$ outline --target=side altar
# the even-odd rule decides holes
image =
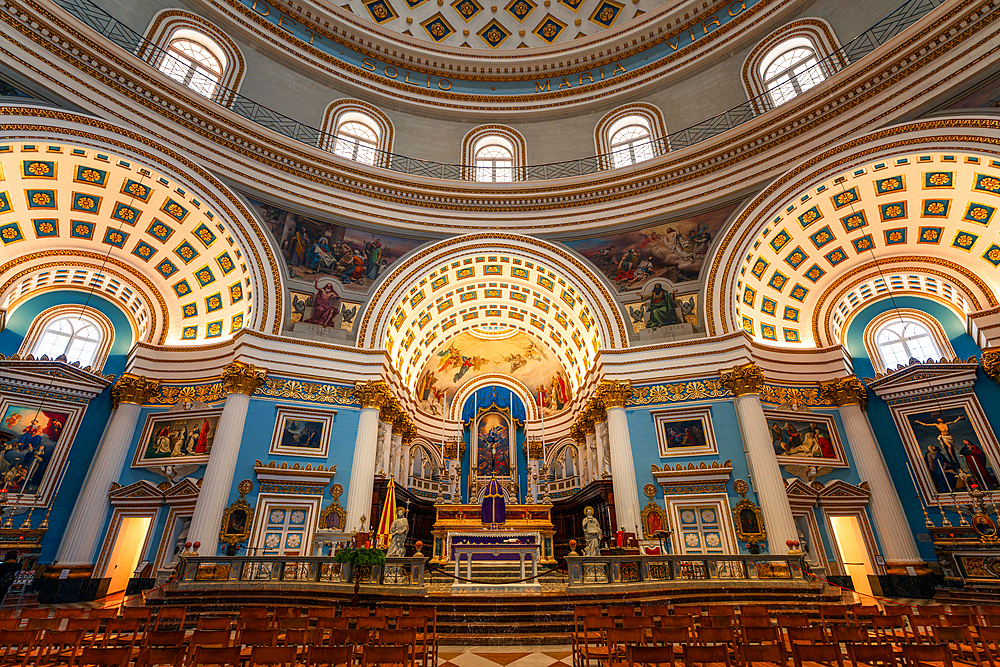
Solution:
[[[555,564],[553,548],[554,525],[551,518],[552,504],[506,505],[506,520],[493,529],[490,524],[483,524],[483,509],[481,504],[441,504],[436,506],[437,517],[432,531],[433,545],[432,564],[443,564],[453,561],[453,546],[479,546],[487,548],[468,557],[478,560],[519,561],[519,555],[500,548],[494,553],[488,550],[488,546],[517,545],[539,547],[541,564]]]

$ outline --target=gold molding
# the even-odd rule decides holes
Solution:
[[[143,405],[150,401],[160,390],[160,380],[147,378],[143,376],[130,373],[124,373],[111,388],[112,407],[116,409],[123,403]]]
[[[364,382],[360,382],[356,384],[353,390],[354,400],[359,403],[362,409],[371,408],[376,408],[381,409],[382,405],[393,398],[387,383],[381,380],[369,380]]]
[[[237,393],[249,396],[254,394],[267,381],[267,370],[254,365],[238,361],[234,361],[224,368],[221,377],[227,394]]]
[[[1000,348],[990,348],[982,350],[980,362],[984,374],[995,382],[1000,383]]]
[[[821,395],[838,406],[859,405],[863,411],[867,407],[867,389],[863,382],[853,375],[827,382],[821,383],[820,390]]]
[[[632,397],[632,391],[631,382],[627,380],[621,381],[611,381],[605,380],[600,383],[597,388],[595,394],[595,405],[600,404],[604,411],[613,408],[624,408],[628,403]]]
[[[735,396],[755,394],[759,395],[765,384],[765,376],[755,363],[751,362],[741,366],[737,365],[730,371],[721,371],[720,376],[720,383]]]

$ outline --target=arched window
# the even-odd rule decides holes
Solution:
[[[633,123],[623,127],[613,134],[611,138],[611,150],[614,168],[632,165],[652,158],[653,154],[650,133],[648,127],[639,123]]]
[[[523,179],[522,169],[525,164],[526,155],[525,142],[522,136],[512,128],[498,125],[481,126],[468,133],[463,141],[463,164],[471,166],[466,173],[466,177],[479,182],[508,183]]]
[[[602,158],[605,168],[616,168],[627,167],[648,160],[665,153],[669,150],[665,126],[661,112],[654,106],[642,103],[623,106],[608,113],[599,121],[595,129],[595,142],[598,153]]]
[[[796,39],[777,46],[765,59],[761,66],[761,73],[765,88],[769,94],[772,102],[776,107],[790,100],[822,82],[825,78],[822,68],[818,66],[819,59],[815,51],[810,45],[797,43],[801,40]]]
[[[227,63],[221,48],[205,35],[189,30],[177,30],[166,48],[166,52],[160,63],[160,70],[168,76],[206,97],[211,98],[215,96]]]
[[[888,373],[900,366],[907,366],[912,358],[922,363],[929,360],[953,359],[955,354],[944,328],[936,319],[919,310],[907,308],[894,308],[875,317],[866,326],[864,332],[864,343],[875,370],[880,373]]]
[[[346,120],[338,125],[335,133],[333,151],[336,155],[369,165],[375,164],[379,140],[378,132],[372,127],[358,120]]]
[[[245,73],[245,61],[236,43],[212,23],[197,15],[178,9],[167,9],[155,14],[145,32],[149,43],[140,49],[139,56],[168,76],[197,93],[224,105],[228,105],[239,88]]]
[[[513,156],[512,151],[501,143],[501,138],[497,137],[487,137],[497,143],[488,143],[477,150],[475,156],[475,180],[481,182],[513,182]]]
[[[761,113],[793,99],[819,84],[838,70],[846,62],[838,52],[839,46],[832,29],[826,21],[816,18],[800,19],[781,27],[756,45],[743,64],[743,80],[746,91],[756,112]]]
[[[64,355],[68,363],[78,362],[84,367],[92,365],[102,342],[102,335],[99,325],[92,319],[83,315],[66,315],[53,320],[46,326],[31,352],[37,358],[44,355],[54,360]]]
[[[908,364],[910,359],[916,359],[920,361],[931,359],[938,360],[943,356],[937,347],[929,330],[924,326],[916,321],[904,319],[887,323],[880,327],[876,333],[875,340],[881,357],[886,367],[890,368]]]

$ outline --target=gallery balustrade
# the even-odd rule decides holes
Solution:
[[[615,152],[572,160],[516,167],[512,171],[513,181],[536,181],[584,175],[610,170],[632,161],[624,154],[641,149],[650,159],[700,143],[754,119],[759,113],[774,108],[770,91],[705,120],[650,142],[648,152],[642,147],[632,146]],[[889,41],[941,4],[945,0],[908,0],[872,27],[820,61],[801,76],[807,77],[815,69],[821,79],[827,79]],[[166,60],[174,57],[88,0],[53,0],[57,5],[94,30],[156,69]],[[219,89],[212,100],[255,124],[304,144],[326,150],[333,144],[329,133],[296,120],[256,102],[230,89]],[[436,162],[368,148],[374,155],[372,166],[407,174],[447,180],[474,180],[476,169],[468,165]],[[89,67],[85,55],[79,54],[83,68]],[[11,11],[6,5],[0,11]]]

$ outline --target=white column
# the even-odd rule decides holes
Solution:
[[[233,480],[241,443],[250,397],[266,379],[266,371],[241,362],[234,362],[224,367],[222,379],[227,391],[227,397],[218,424],[189,529],[189,540],[201,542],[199,553],[206,556],[216,556],[222,519],[233,485]]]
[[[597,389],[597,399],[602,402],[606,413],[611,473],[613,485],[616,520],[619,528],[641,535],[640,524],[640,509],[630,437],[624,408],[631,395],[631,387],[629,382],[602,382]]]
[[[123,468],[135,431],[142,404],[146,402],[159,390],[160,381],[126,373],[116,382],[111,391],[112,401],[116,406],[111,415],[88,471],[65,531],[56,558],[56,563],[63,566],[88,566],[93,564],[95,550],[109,507],[108,495],[112,483],[118,480]]]
[[[860,380],[853,376],[822,385],[823,394],[832,397],[839,408],[854,461],[861,479],[868,482],[870,493],[870,513],[879,536],[888,571],[894,569],[905,575],[905,566],[923,563],[884,458],[872,432],[869,421],[863,410],[867,397],[867,392]]]
[[[411,465],[410,456],[410,442],[406,441],[403,441],[401,446],[399,470],[397,479],[404,488],[408,488],[408,483]]]
[[[379,426],[379,407],[390,398],[388,386],[382,381],[369,381],[355,386],[354,397],[362,406],[359,420],[348,492],[346,511],[346,531],[351,532],[361,529],[366,531],[372,523],[371,511]],[[365,519],[363,527],[361,520],[362,515]]]
[[[752,486],[763,513],[770,555],[782,555],[788,553],[786,541],[799,539],[770,434],[758,394],[764,383],[764,376],[754,364],[748,364],[722,374],[722,382],[735,396],[735,405],[752,480]]]

